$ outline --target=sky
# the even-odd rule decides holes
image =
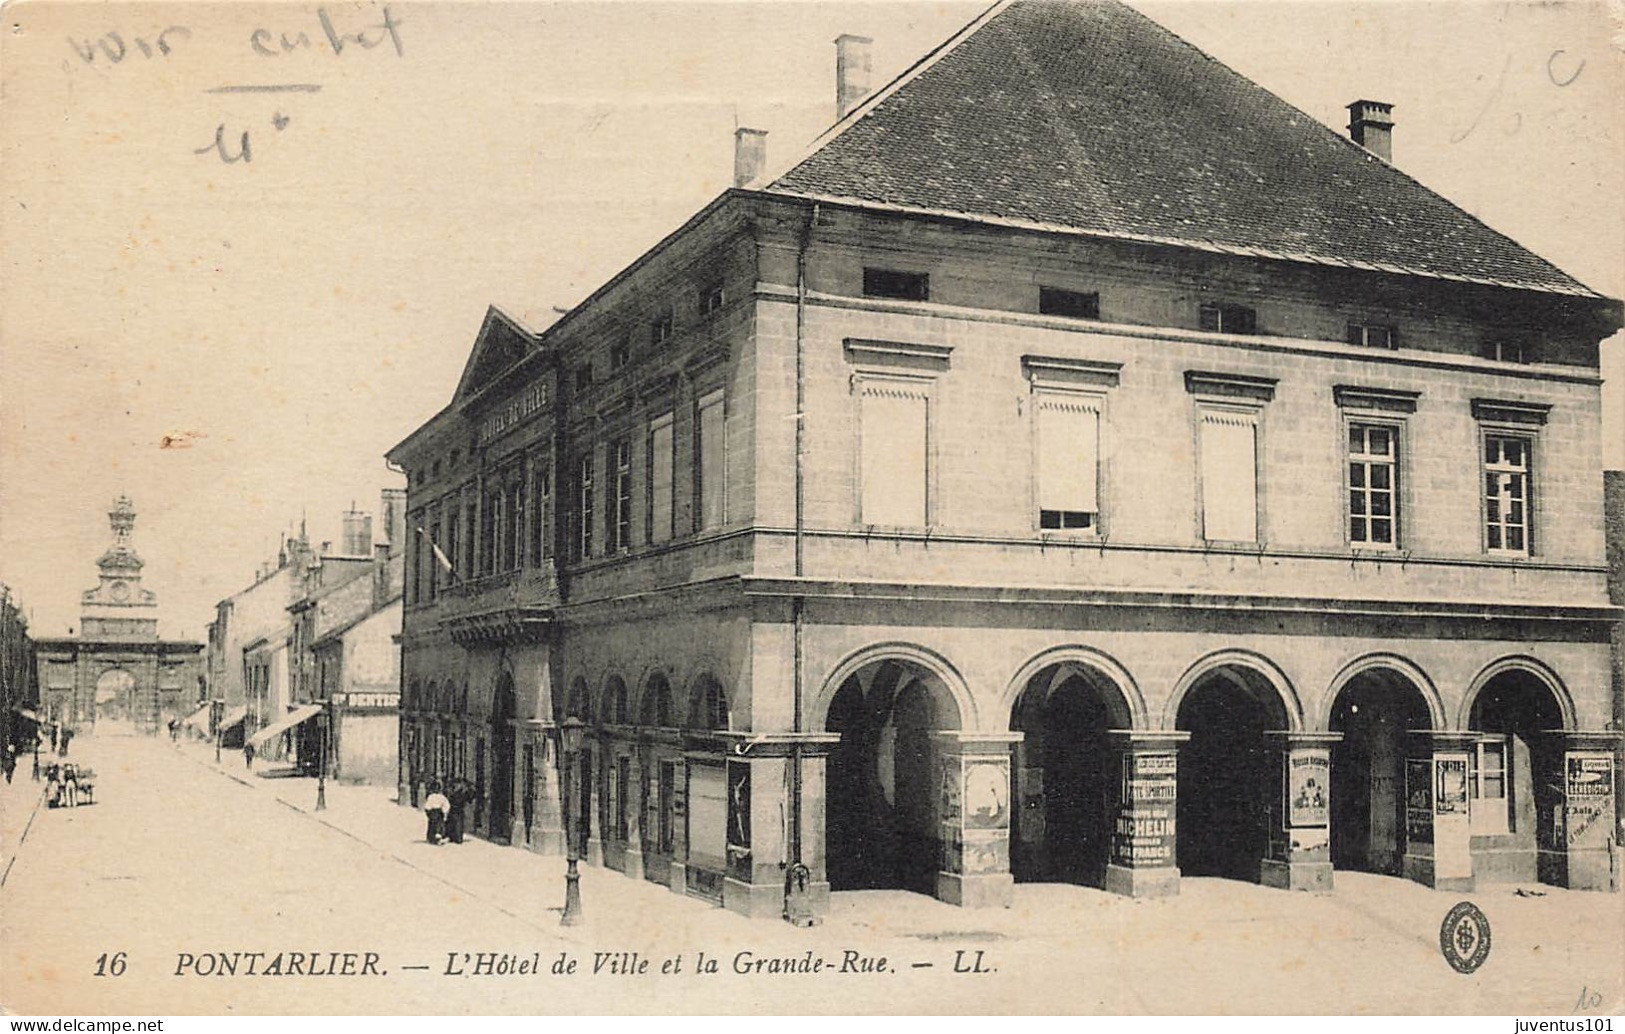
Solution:
[[[873,37],[877,88],[982,10],[981,2],[567,2],[387,4],[274,5],[10,3],[0,33],[0,573],[44,636],[77,627],[77,593],[95,584],[94,560],[111,540],[105,511],[121,491],[134,499],[146,586],[158,592],[164,634],[200,638],[218,600],[244,587],[303,518],[314,541],[337,540],[344,509],[377,510],[380,489],[404,483],[382,454],[447,403],[490,303],[539,326],[587,294],[729,185],[735,126],[768,129],[769,167],[783,167],[834,118],[834,37],[846,31]],[[1625,296],[1625,34],[1601,3],[1141,1],[1141,11],[1340,132],[1348,101],[1365,97],[1395,104],[1394,161],[1408,173],[1608,296]],[[1606,347],[1609,419],[1601,465],[1625,467],[1625,344]],[[276,93],[225,88],[295,86]]]

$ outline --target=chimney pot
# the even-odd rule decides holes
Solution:
[[[1392,114],[1393,104],[1369,100],[1357,100],[1347,106],[1350,119],[1348,128],[1350,137],[1354,142],[1386,161],[1391,161],[1393,121]]]
[[[734,177],[734,186],[742,188],[759,179],[765,169],[767,131],[744,127],[740,127],[735,130]]]
[[[871,38],[850,34],[843,34],[834,41],[837,48],[837,119],[843,118],[869,94],[871,87]]]

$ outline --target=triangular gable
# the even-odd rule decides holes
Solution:
[[[524,357],[537,345],[538,337],[494,305],[489,307],[453,397],[454,405],[479,393],[482,389]]]
[[[1596,293],[1387,163],[1116,0],[1010,0],[994,6],[830,129],[809,154],[771,184],[770,191],[918,212],[981,217],[1010,224],[1224,252],[1593,297]]]

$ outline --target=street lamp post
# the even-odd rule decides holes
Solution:
[[[579,791],[577,787],[578,758],[582,743],[583,725],[578,717],[572,715],[564,720],[562,732],[564,753],[565,803],[565,826],[567,863],[565,903],[560,925],[569,926],[580,925],[584,920],[580,897],[578,864],[579,852],[576,833],[578,806],[576,796]]]
[[[328,739],[330,726],[329,709],[330,700],[323,700],[322,710],[318,716],[320,741],[319,748],[318,783],[315,810],[319,811],[326,810],[325,784],[328,754]]]

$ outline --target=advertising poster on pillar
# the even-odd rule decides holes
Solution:
[[[1608,825],[1615,811],[1613,758],[1607,754],[1566,752],[1563,812],[1563,833],[1558,842],[1569,849],[1602,849],[1608,846]]]
[[[311,1030],[400,1034],[400,1017],[506,1018],[544,1029],[602,1016],[721,1016],[725,1025],[774,1025],[780,1017],[1075,1017],[1081,1034],[1227,1017],[1481,1014],[1592,1023],[1625,1009],[1613,636],[1625,587],[1610,567],[1625,458],[1625,61],[1619,0],[345,0],[11,0],[0,23],[0,1014],[84,1031],[91,1016],[142,1034],[192,1034],[216,1016],[290,1016]],[[1441,947],[1441,923],[1460,904],[1453,932],[1492,949],[1473,974]]]
[[[1411,758],[1406,760],[1405,770],[1406,780],[1406,802],[1405,817],[1407,841],[1415,844],[1432,843],[1434,834],[1434,803],[1432,761],[1428,758]]]
[[[1121,801],[1113,837],[1113,859],[1117,864],[1132,867],[1173,866],[1175,858],[1176,811],[1178,792],[1178,755],[1171,753],[1135,753],[1126,760]]]
[[[1295,751],[1289,753],[1286,758],[1287,778],[1287,824],[1291,827],[1326,827],[1329,821],[1330,751]]]

